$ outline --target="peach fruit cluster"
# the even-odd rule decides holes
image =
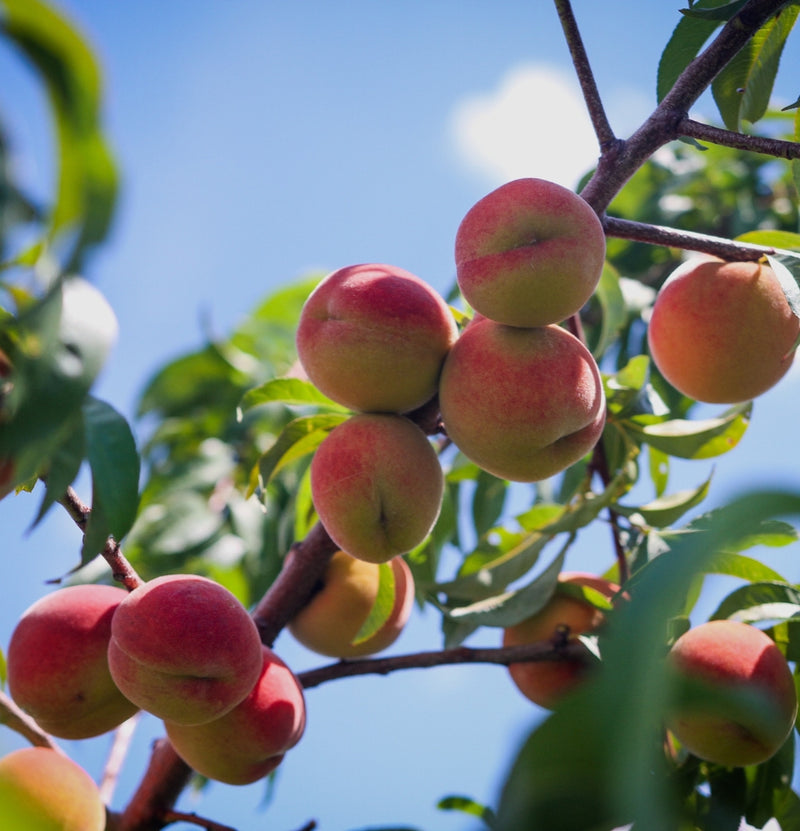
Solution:
[[[797,716],[798,704],[792,670],[779,647],[763,630],[734,620],[712,620],[689,629],[674,642],[666,656],[668,675],[676,689],[683,687],[666,716],[665,727],[675,742],[700,759],[732,768],[762,763],[775,754],[790,735]],[[548,642],[554,645],[575,642],[579,635],[600,634],[607,618],[605,613],[583,597],[569,591],[570,587],[588,587],[613,603],[627,599],[618,586],[601,577],[579,572],[563,572],[548,603],[536,614],[504,631],[503,646]],[[600,665],[587,649],[584,653],[509,665],[509,672],[519,691],[538,706],[553,710]]]
[[[173,748],[194,770],[212,779],[231,784],[248,784],[266,775],[278,765],[286,752],[300,740],[305,726],[305,701],[297,678],[280,658],[262,644],[254,621],[238,599],[218,582],[196,575],[180,574],[154,578],[130,592],[113,586],[83,585],[62,588],[36,601],[21,617],[12,634],[7,653],[8,689],[14,701],[50,735],[70,739],[92,738],[114,728],[141,709],[162,719]]]

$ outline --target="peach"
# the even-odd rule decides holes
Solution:
[[[499,477],[515,481],[538,481],[555,475],[580,459],[593,448],[599,439],[605,423],[605,399],[599,370],[590,352],[579,340],[562,328],[554,326],[527,329],[501,325],[485,317],[468,325],[446,359],[440,383],[439,399],[444,427],[448,436],[465,455],[483,469]]]
[[[289,631],[302,644],[314,652],[334,658],[354,658],[375,654],[389,647],[400,635],[410,616],[414,601],[414,582],[410,569],[402,557],[395,557],[389,562],[394,578],[394,603],[387,618],[376,632],[358,643],[353,643],[371,612],[378,596],[381,565],[356,559],[340,550],[333,555],[323,578],[321,587],[311,600],[288,624]]]
[[[700,682],[710,696],[700,701],[689,699],[679,703],[667,719],[667,727],[686,749],[701,759],[727,766],[743,766],[761,763],[774,755],[791,733],[797,713],[797,698],[791,670],[781,650],[765,632],[753,626],[733,620],[712,620],[689,629],[675,641],[668,655],[668,663],[679,679]],[[754,696],[748,705],[725,696],[726,691]]]
[[[416,409],[434,396],[443,360],[458,334],[455,320],[444,300],[420,278],[400,268],[383,264],[360,264],[346,267],[329,274],[309,296],[301,312],[296,339],[299,359],[311,382],[325,395],[344,406],[357,411],[402,413]]]
[[[794,345],[800,333],[800,320],[793,314],[774,272],[766,263],[728,262],[704,255],[687,260],[670,275],[657,294],[648,328],[648,342],[653,361],[667,381],[686,396],[709,403],[730,404],[751,400],[775,385],[789,370],[794,358]]]
[[[123,694],[143,709],[161,718],[185,724],[199,724],[220,717],[237,705],[250,693],[262,669],[261,641],[255,624],[245,608],[228,589],[209,579],[198,575],[178,574],[155,578],[132,591],[119,606],[112,620],[108,657],[111,674]]]
[[[571,596],[561,587],[565,584],[590,588],[612,601],[618,594],[620,589],[616,584],[594,575],[580,572],[561,572],[553,595],[544,607],[532,616],[503,630],[503,646],[515,646],[555,640],[563,629],[563,636],[575,641],[577,635],[596,632],[605,622],[605,613],[585,600]],[[525,697],[544,708],[553,709],[563,697],[581,683],[591,669],[593,661],[587,650],[585,658],[564,657],[556,660],[523,662],[509,665],[508,670],[516,686]]]
[[[58,751],[42,747],[27,747],[12,752],[0,759],[0,814],[4,831],[102,831],[106,826],[106,812],[97,787],[87,772],[76,763]]]
[[[127,592],[119,587],[104,585],[76,585],[60,589],[39,599],[24,612],[12,633],[7,654],[8,690],[17,704],[37,721],[46,732],[63,739],[81,739],[96,736],[111,730],[134,714],[138,708],[119,691],[110,674],[107,657],[112,618],[119,605],[127,596]]]
[[[335,544],[352,556],[373,563],[385,562],[410,550],[423,541],[433,527],[441,508],[444,486],[443,474],[437,455],[427,437],[418,426],[404,416],[389,414],[357,414],[336,426],[317,448],[310,466],[310,480],[312,500],[322,524]]]
[[[305,730],[306,714],[303,690],[290,668],[270,648],[262,646],[263,662],[260,676],[249,695],[230,712],[208,723],[192,726],[165,722],[167,735],[177,754],[194,770],[211,779],[233,785],[246,785],[264,777],[279,765],[285,753],[297,744]]]
[[[479,200],[465,215],[456,233],[455,252],[458,285],[465,299],[476,311],[497,322],[520,327],[536,327],[560,322],[578,312],[591,296],[599,282],[605,258],[606,243],[602,224],[593,210],[579,195],[553,182],[535,178],[523,178],[506,183]]]

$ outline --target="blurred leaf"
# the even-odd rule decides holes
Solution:
[[[82,559],[85,563],[102,550],[110,535],[118,542],[128,533],[136,517],[139,501],[138,491],[140,468],[140,462],[133,435],[126,419],[108,404],[95,398],[89,398],[83,408],[87,455],[92,477],[92,505],[84,536]]]
[[[726,453],[736,446],[747,428],[752,410],[752,402],[746,402],[730,409],[723,415],[717,418],[698,420],[677,419],[653,424],[647,424],[637,417],[626,420],[623,425],[633,437],[671,456],[687,459],[707,459]]]
[[[751,244],[760,245],[782,249],[800,251],[800,234],[794,232],[771,229],[759,229],[741,234],[736,237],[736,241]]]
[[[367,640],[379,631],[389,618],[394,608],[396,593],[394,571],[389,562],[379,564],[379,584],[376,599],[367,618],[351,643],[353,646]]]
[[[747,822],[754,827],[763,828],[770,819],[776,817],[782,831],[800,831],[800,805],[797,805],[797,799],[790,787],[793,775],[795,755],[795,737],[790,736],[779,751],[772,757],[760,765],[745,770],[748,779],[747,798],[748,804],[744,815]],[[793,796],[795,805],[793,810],[791,806]]]
[[[698,19],[723,22],[728,20],[736,14],[745,4],[748,0],[727,0],[724,5],[714,8],[702,8],[700,3],[695,4],[688,9],[680,9],[681,14]]]
[[[476,485],[472,500],[472,514],[475,532],[480,537],[489,531],[500,517],[505,503],[508,486],[507,482],[483,471],[479,471],[476,478]]]
[[[783,576],[760,561],[737,553],[723,550],[714,553],[704,569],[708,573],[722,574],[740,578],[751,582],[766,581],[774,581],[785,582]]]
[[[615,339],[626,321],[626,309],[624,297],[619,282],[619,274],[607,261],[603,267],[600,279],[594,293],[594,299],[599,303],[601,311],[601,323],[596,342],[591,345],[591,351],[596,358],[600,358]]]
[[[345,412],[348,410],[337,404],[323,394],[312,384],[308,381],[296,378],[277,378],[268,381],[248,391],[242,399],[241,404],[242,410],[268,403],[280,402],[288,405],[311,406],[318,406]]]
[[[759,582],[748,584],[729,593],[712,614],[709,619],[724,619],[729,618],[750,623],[768,620],[784,620],[800,613],[800,590],[789,584],[780,582]]]
[[[654,485],[656,496],[659,497],[665,493],[669,477],[669,455],[652,446],[648,446],[648,467],[651,480]]]
[[[319,414],[300,417],[287,424],[274,443],[262,456],[259,462],[259,473],[265,484],[285,466],[314,451],[334,427],[347,419],[348,414]]]
[[[33,522],[33,526],[37,525],[55,503],[62,498],[68,488],[74,481],[86,456],[86,444],[85,427],[82,418],[77,421],[77,427],[57,448],[49,460],[45,474],[45,494],[36,517]]]
[[[689,510],[702,502],[708,494],[711,478],[710,477],[696,488],[684,490],[668,495],[660,497],[646,504],[635,507],[623,506],[618,503],[614,505],[614,510],[624,516],[630,517],[636,515],[641,516],[648,525],[662,528],[672,525]]]
[[[742,119],[753,123],[759,120],[767,110],[778,67],[786,40],[794,25],[800,8],[792,5],[784,8],[758,31],[717,76],[712,83],[713,96],[727,129],[740,131]]]
[[[46,87],[55,119],[59,168],[57,194],[52,212],[50,234],[71,237],[71,250],[66,259],[65,270],[70,270],[80,262],[85,249],[103,240],[108,232],[116,199],[117,177],[114,161],[101,129],[101,86],[100,71],[91,50],[84,39],[66,19],[40,0],[1,0],[3,30],[38,70]]]
[[[459,811],[478,818],[490,829],[495,828],[495,815],[492,809],[482,805],[471,798],[464,796],[452,795],[443,798],[438,802],[436,807],[440,810]]]
[[[502,831],[528,831],[533,828],[561,831],[610,829],[630,823],[648,831],[672,831],[680,826],[677,812],[683,800],[675,795],[676,779],[670,776],[663,750],[662,718],[680,693],[663,660],[668,621],[679,612],[696,572],[703,569],[714,551],[737,548],[743,537],[753,536],[762,522],[784,514],[800,517],[800,497],[786,492],[759,491],[746,494],[715,515],[715,521],[702,533],[681,535],[672,549],[643,566],[628,586],[630,601],[621,605],[609,616],[603,642],[601,670],[575,692],[528,737],[514,763],[501,793],[497,826]],[[624,720],[614,716],[624,711]]]

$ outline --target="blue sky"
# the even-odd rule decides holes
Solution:
[[[158,364],[201,343],[201,319],[224,333],[269,291],[313,268],[329,270],[354,262],[377,261],[404,266],[444,292],[453,282],[452,239],[469,205],[506,179],[531,174],[573,185],[597,155],[551,3],[436,0],[429,2],[259,2],[255,0],[141,0],[135,3],[62,0],[95,45],[106,74],[107,125],[123,174],[122,200],[112,238],[93,260],[89,276],[109,298],[120,320],[120,339],[96,392],[130,416],[138,392]],[[434,810],[438,798],[458,792],[492,804],[513,750],[541,714],[517,693],[500,667],[455,667],[332,683],[308,692],[309,726],[303,741],[286,758],[267,814],[256,813],[264,789],[215,786],[197,803],[187,793],[182,806],[244,830],[262,827],[292,831],[314,817],[323,831],[406,824],[431,831],[467,828],[469,821]],[[652,107],[658,57],[678,17],[679,2],[575,0],[575,9],[614,126],[623,137]],[[25,536],[37,500],[21,497],[0,502],[5,561],[0,608],[0,643],[4,646],[19,614],[42,593],[44,581],[72,567],[81,541],[67,518],[55,512],[35,533]],[[776,436],[798,421],[799,371],[757,402],[753,425],[736,453],[717,462],[712,501],[755,483],[800,484],[796,458]],[[0,110],[18,154],[19,167],[34,192],[46,194],[51,183],[50,134],[40,88],[4,43],[0,47]],[[123,803],[142,769],[157,722],[142,720],[114,802]],[[430,614],[416,616],[395,649],[409,651],[439,646],[438,621]],[[591,533],[578,548],[569,566],[603,570],[612,559],[605,533]],[[108,739],[67,744],[68,751],[98,776],[108,746]],[[322,663],[281,635],[276,650],[297,670]],[[698,485],[710,472],[707,462],[678,467],[683,486]],[[782,549],[770,561],[788,577],[800,581],[792,553]],[[778,85],[782,102],[795,100],[797,89]],[[15,737],[2,731],[0,752],[15,745]],[[497,644],[497,632],[486,632],[479,642]],[[797,46],[785,59],[797,66]]]

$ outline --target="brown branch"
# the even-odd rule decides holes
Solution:
[[[677,128],[681,136],[740,150],[767,155],[776,158],[788,160],[800,159],[800,142],[790,141],[750,135],[724,129],[701,123],[689,118],[685,118],[680,121]]]
[[[139,719],[140,713],[137,713],[124,722],[114,731],[112,743],[103,771],[99,787],[101,797],[104,803],[109,804],[111,801],[118,782],[120,773]]]
[[[303,541],[294,545],[285,559],[283,569],[254,610],[253,616],[264,644],[270,646],[289,620],[306,604],[319,584],[329,560],[338,548],[321,524],[317,523]]]
[[[663,145],[680,137],[680,129],[690,109],[719,73],[746,44],[755,32],[785,4],[783,0],[749,0],[742,9],[727,22],[707,48],[690,63],[650,116],[627,140],[615,142],[602,153],[596,171],[580,194],[601,216],[613,198],[636,171]]]
[[[119,545],[113,538],[109,537],[104,548],[100,553],[111,567],[113,578],[131,592],[144,582],[124,556]],[[82,501],[72,487],[68,487],[64,495],[58,501],[62,505],[79,528],[84,534],[92,509]]]
[[[27,714],[4,692],[0,689],[0,723],[15,731],[29,741],[32,745],[51,749],[62,752],[51,736],[42,730],[36,722]]]
[[[297,674],[304,688],[308,689],[336,679],[371,674],[385,675],[400,670],[428,668],[447,665],[483,663],[506,665],[517,662],[556,660],[569,657],[587,657],[586,647],[578,641],[568,641],[563,644],[546,641],[520,646],[488,648],[473,648],[463,647],[387,657],[345,660]]]
[[[237,831],[233,827],[219,823],[209,819],[201,817],[194,813],[190,813],[174,811],[168,811],[165,815],[164,819],[169,824],[175,822],[185,822],[206,829],[206,831]]]
[[[756,261],[767,255],[775,254],[775,249],[768,246],[740,243],[723,238],[699,233],[679,230],[663,226],[653,225],[607,216],[602,217],[605,232],[609,236],[669,247],[711,254],[727,260],[738,261]]]
[[[612,129],[606,113],[575,17],[570,0],[555,0],[555,4],[574,67],[581,87],[584,99],[600,148],[609,148],[617,139]]]

